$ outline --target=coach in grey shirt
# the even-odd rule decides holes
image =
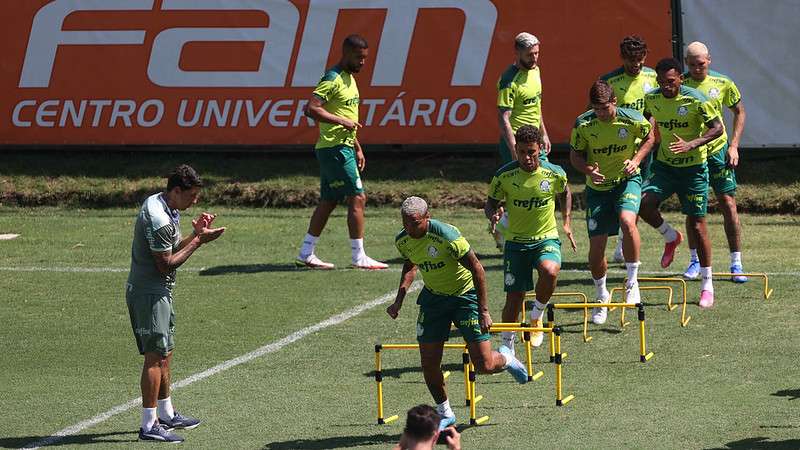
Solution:
[[[203,244],[216,240],[226,228],[210,228],[215,216],[205,212],[192,222],[192,234],[183,239],[180,228],[180,211],[188,208],[197,202],[202,182],[196,171],[188,165],[180,165],[169,175],[166,191],[152,195],[146,199],[140,210],[135,224],[132,248],[131,268],[126,287],[126,300],[135,337],[140,354],[145,355],[141,379],[142,402],[143,408],[139,439],[166,442],[182,442],[184,438],[171,432],[174,429],[190,429],[200,425],[200,420],[182,415],[174,410],[170,396],[170,366],[174,344],[175,316],[173,306],[172,292],[175,282],[175,271]]]

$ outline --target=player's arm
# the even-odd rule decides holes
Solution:
[[[210,229],[205,227],[201,230],[197,230],[188,238],[189,242],[173,254],[171,250],[167,250],[162,252],[155,251],[151,251],[156,267],[160,273],[165,275],[175,270],[188,260],[191,255],[203,244],[215,240],[225,231],[225,227]]]
[[[366,162],[360,143],[356,137],[354,140],[354,145],[357,167],[360,172],[364,170]]]
[[[739,158],[738,147],[744,127],[746,118],[746,114],[744,106],[741,100],[730,108],[734,115],[733,132],[728,148],[728,165],[733,168],[738,167]]]
[[[516,144],[514,133],[510,123],[511,109],[503,108],[498,108],[498,119],[502,138],[505,142],[509,150],[513,160],[516,160],[515,144]]]
[[[337,116],[329,112],[323,107],[325,103],[324,99],[317,95],[313,95],[304,109],[305,115],[315,120],[340,125],[352,131],[363,126],[356,121],[351,120],[343,117]]]
[[[492,320],[489,312],[487,292],[485,276],[485,270],[472,249],[468,253],[459,259],[459,263],[471,272],[477,293],[479,308],[479,322],[482,332],[487,332],[492,325]]]
[[[484,211],[485,215],[490,222],[491,226],[491,230],[494,234],[495,230],[495,227],[497,223],[503,215],[504,211],[502,206],[500,205],[500,201],[491,197],[487,197],[484,207]]]
[[[673,133],[673,136],[676,140],[670,143],[669,148],[674,153],[684,153],[706,144],[711,141],[722,135],[723,131],[723,127],[721,119],[718,116],[705,123],[707,129],[700,137],[687,141],[684,140],[676,134]]]
[[[641,142],[638,150],[631,160],[624,160],[624,166],[623,170],[626,175],[632,175],[640,165],[643,160],[649,155],[655,143],[655,129],[651,126],[646,137]]]
[[[571,228],[571,221],[572,199],[571,191],[568,184],[565,179],[564,186],[564,190],[559,194],[558,198],[560,206],[563,224],[562,227],[570,242],[573,251],[577,251],[577,246]]]
[[[400,283],[395,300],[386,310],[387,314],[394,320],[398,315],[407,292],[414,280],[417,270],[417,268],[415,264],[409,260],[406,260],[403,266],[400,279]]]
[[[543,112],[540,117],[540,131],[542,136],[543,146],[546,156],[551,152],[551,142],[548,135],[545,124],[544,117],[543,119]]]

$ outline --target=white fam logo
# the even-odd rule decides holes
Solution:
[[[179,11],[246,11],[263,13],[270,19],[265,27],[180,27],[164,29],[153,38],[146,73],[152,83],[162,87],[283,87],[287,85],[287,76],[296,38],[300,43],[290,87],[313,87],[324,71],[330,48],[338,48],[332,41],[340,11],[354,9],[377,9],[386,11],[380,42],[372,45],[377,51],[371,86],[401,86],[419,9],[459,10],[464,18],[464,26],[451,78],[451,86],[480,86],[482,80],[497,19],[497,9],[490,0],[368,0],[309,1],[303,30],[299,30],[300,15],[297,7],[288,0],[126,0],[56,0],[46,4],[36,14],[33,21],[19,83],[19,88],[41,88],[50,86],[59,46],[118,46],[145,45],[146,30],[126,27],[122,30],[105,29],[101,23],[88,30],[63,30],[65,19],[72,13],[89,11],[120,12],[150,11],[157,5],[169,15]],[[263,42],[258,69],[253,71],[219,71],[185,70],[180,67],[182,48],[189,42]]]

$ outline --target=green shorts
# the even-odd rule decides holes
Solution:
[[[560,249],[561,243],[559,239],[545,239],[529,244],[523,244],[510,241],[506,241],[504,251],[504,292],[526,292],[534,289],[533,272],[543,260],[551,260],[561,265],[561,254]]]
[[[364,192],[363,186],[357,166],[355,155],[355,150],[350,146],[340,145],[335,147],[316,149],[315,153],[320,167],[320,196],[323,200],[340,201],[346,197],[358,195]]]
[[[675,167],[669,166],[657,160],[653,160],[653,169],[649,177],[644,183],[642,189],[643,194],[655,194],[661,202],[676,193],[680,201],[683,214],[694,217],[704,217],[707,211],[708,195],[708,168],[706,164],[684,167]]]
[[[443,342],[448,340],[450,332],[451,323],[456,325],[466,342],[481,342],[490,339],[490,334],[481,332],[479,321],[479,306],[475,289],[470,290],[459,296],[450,296],[436,294],[424,287],[416,300],[420,308],[416,328],[418,342],[423,343]]]
[[[128,284],[126,288],[126,298],[131,324],[140,354],[148,352],[158,353],[166,357],[174,349],[175,315],[171,293],[167,292],[158,293],[150,292],[137,292],[133,286]]]
[[[709,183],[717,195],[727,195],[734,196],[736,191],[737,185],[735,171],[727,166],[727,157],[728,143],[723,148],[713,155],[709,156],[707,161],[709,170]]]
[[[586,215],[588,233],[590,237],[601,235],[617,235],[619,228],[619,216],[623,209],[638,215],[641,198],[641,176],[637,174],[623,181],[612,189],[607,191],[598,191],[587,186],[585,191],[587,204]]]
[[[501,166],[502,166],[516,159],[512,152],[508,147],[504,139],[501,137],[498,145],[501,162]],[[548,157],[543,150],[540,153],[540,161],[548,162]]]

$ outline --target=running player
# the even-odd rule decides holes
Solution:
[[[495,373],[507,369],[518,383],[527,383],[527,370],[510,349],[501,346],[498,352],[491,350],[489,330],[493,322],[489,313],[484,269],[469,244],[456,227],[430,218],[427,203],[419,197],[409,197],[402,203],[401,212],[404,230],[395,238],[395,245],[405,261],[395,302],[385,310],[394,320],[398,315],[407,291],[413,282],[418,268],[421,272],[424,286],[416,301],[420,307],[416,329],[424,378],[430,392],[437,404],[437,411],[441,417],[440,431],[456,422],[448,400],[441,365],[444,344],[448,339],[452,322],[457,326],[466,342],[470,357],[479,373]]]
[[[639,264],[640,239],[636,221],[641,199],[641,179],[639,167],[642,160],[649,154],[654,142],[651,124],[636,110],[616,106],[616,97],[613,89],[607,81],[599,80],[592,84],[589,93],[589,103],[592,109],[579,116],[572,131],[570,142],[572,149],[569,157],[574,168],[586,176],[587,227],[590,240],[589,262],[598,302],[607,304],[611,298],[606,286],[607,262],[605,256],[607,237],[622,231],[624,243],[627,274],[626,301],[633,304],[640,303],[640,294],[637,280]],[[607,316],[607,308],[599,307],[592,310],[592,321],[597,324],[604,324]]]
[[[710,102],[699,91],[682,85],[680,63],[673,58],[664,58],[656,65],[657,79],[660,88],[645,95],[645,116],[650,118],[660,136],[660,143],[653,165],[653,170],[643,187],[643,197],[639,216],[662,234],[665,240],[665,246],[660,265],[666,269],[672,262],[676,249],[682,241],[682,235],[663,219],[659,210],[660,203],[674,193],[678,195],[689,225],[687,229],[697,243],[701,277],[701,293],[699,304],[702,308],[710,308],[714,301],[711,262],[711,248],[705,220],[708,190],[707,144],[723,134],[721,119]]]
[[[562,208],[563,228],[574,251],[576,247],[570,224],[571,198],[566,175],[561,167],[540,159],[540,153],[543,143],[539,128],[524,124],[516,131],[515,138],[516,160],[505,165],[498,170],[491,183],[484,211],[493,229],[504,213],[504,208],[499,204],[504,201],[508,214],[509,225],[504,250],[504,282],[507,295],[502,315],[503,322],[517,322],[526,293],[534,288],[532,276],[533,269],[537,270],[536,296],[530,318],[532,326],[541,326],[542,314],[554,290],[561,263],[561,244],[556,226],[555,211],[555,197],[559,198]],[[516,332],[503,332],[503,345],[513,349]],[[536,332],[530,337],[534,346],[541,345],[544,333]]]
[[[698,90],[708,98],[722,119],[724,106],[733,112],[733,132],[729,142],[725,130],[720,137],[708,144],[708,160],[710,184],[714,189],[724,220],[724,227],[730,251],[730,272],[736,274],[743,273],[741,257],[741,232],[735,195],[737,185],[735,171],[739,161],[738,147],[744,127],[746,115],[740,92],[733,80],[723,74],[710,70],[711,58],[707,46],[700,42],[693,42],[687,47],[685,61],[689,70],[683,74],[683,84]],[[693,242],[691,234],[687,234],[690,251],[690,262],[684,274],[685,278],[696,279],[699,275],[700,264],[697,255],[697,243]],[[731,280],[740,284],[747,281],[747,277],[735,274]]]
[[[334,269],[334,264],[323,261],[315,255],[315,247],[331,213],[342,199],[346,199],[348,206],[347,220],[351,246],[352,266],[361,269],[374,270],[385,269],[389,266],[366,255],[363,244],[364,230],[364,211],[366,200],[360,174],[365,166],[365,158],[355,132],[362,126],[358,121],[359,92],[353,75],[361,70],[368,55],[368,45],[365,39],[358,35],[350,35],[343,42],[341,60],[325,73],[314,91],[306,110],[307,115],[319,122],[319,138],[315,147],[315,153],[320,165],[320,201],[311,217],[307,233],[295,262],[296,266],[320,269]]]
[[[653,69],[644,65],[648,51],[647,45],[642,37],[635,35],[628,35],[620,43],[620,55],[622,62],[622,66],[615,70],[602,76],[601,79],[606,81],[613,87],[617,102],[617,107],[632,109],[642,113],[644,108],[644,94],[657,87],[656,74]],[[619,234],[612,261],[619,263],[624,262],[622,234]],[[643,179],[647,178],[652,159],[652,152],[643,162],[641,169]]]

